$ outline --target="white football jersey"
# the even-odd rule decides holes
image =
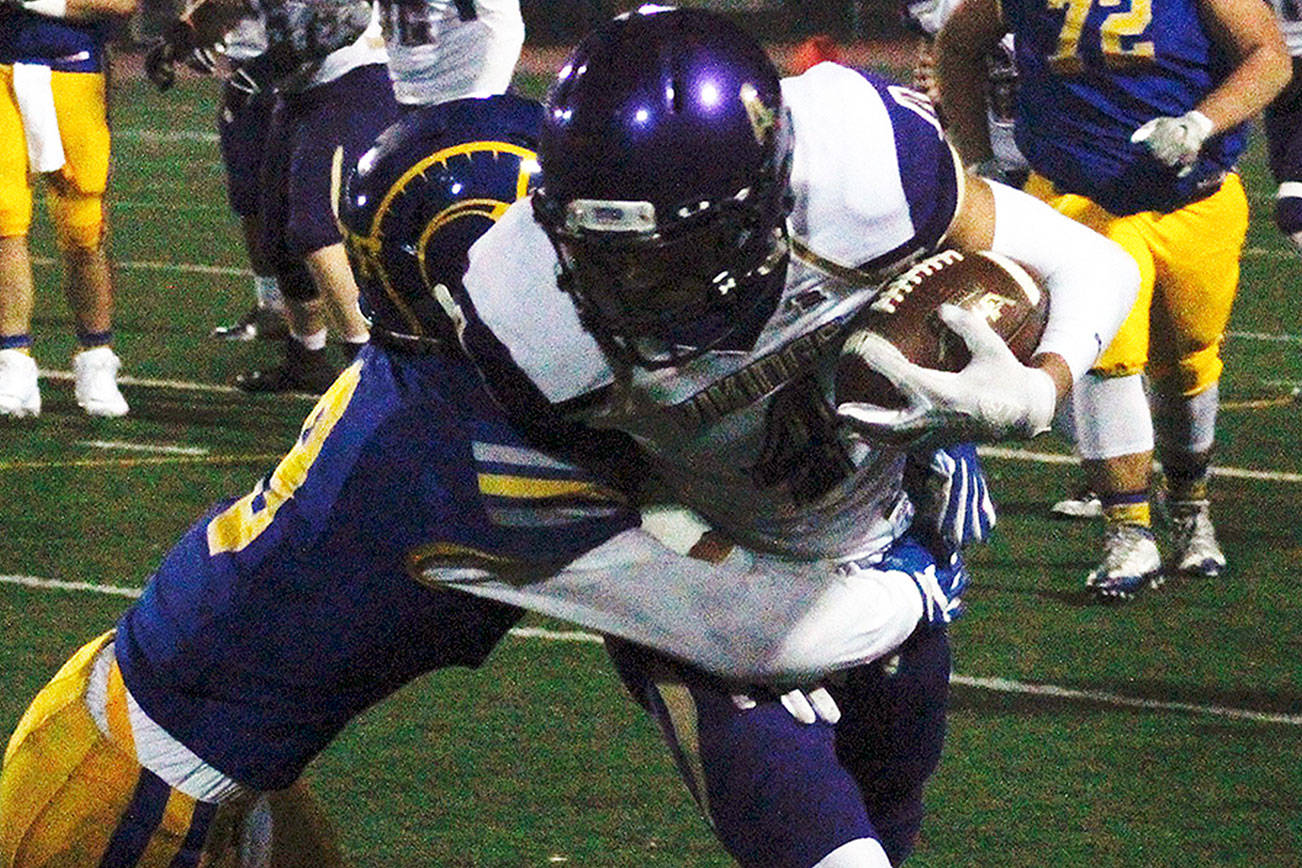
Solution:
[[[884,275],[936,248],[950,227],[962,194],[962,173],[927,99],[913,90],[832,64],[823,64],[782,84],[794,131],[791,229],[793,253],[780,303],[750,351],[713,351],[675,368],[630,370],[610,360],[583,326],[571,298],[556,287],[556,254],[525,201],[517,203],[473,246],[460,309],[463,342],[501,398],[500,382],[526,380],[548,402],[591,426],[622,430],[636,439],[677,498],[724,532],[753,548],[812,558],[851,559],[878,553],[907,529],[913,510],[901,490],[902,453],[870,447],[842,430],[835,419],[831,377],[847,321],[874,292]]]
[[[397,101],[407,105],[427,105],[465,97],[494,95],[507,91],[524,42],[524,25],[518,0],[381,0],[377,4],[389,58],[389,68]]]

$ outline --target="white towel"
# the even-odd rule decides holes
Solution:
[[[50,67],[46,65],[25,63],[14,63],[13,68],[13,84],[15,97],[25,133],[29,162],[32,172],[46,173],[58,170],[65,164],[65,154],[62,146],[51,83],[52,75]]]

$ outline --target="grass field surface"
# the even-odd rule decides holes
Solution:
[[[1302,419],[1291,394],[1302,382],[1302,264],[1270,222],[1273,189],[1256,139],[1244,167],[1253,211],[1241,288],[1228,339],[1213,507],[1231,571],[1219,581],[1176,581],[1128,606],[1105,608],[1086,603],[1081,580],[1096,558],[1097,523],[1051,521],[1047,507],[1076,483],[1068,449],[1052,436],[985,452],[1001,518],[994,542],[974,552],[968,616],[953,629],[956,673],[947,751],[927,796],[929,816],[912,866],[1302,865],[1302,858]],[[185,78],[165,97],[132,76],[123,76],[113,98],[116,155],[111,208],[118,292],[116,333],[130,415],[122,420],[90,420],[74,405],[68,373],[73,342],[47,222],[34,235],[39,290],[34,330],[46,409],[38,420],[0,422],[0,730],[9,733],[33,694],[77,646],[111,625],[182,530],[212,501],[247,489],[290,443],[310,404],[299,397],[246,397],[227,387],[235,372],[276,360],[272,345],[212,343],[207,331],[240,315],[251,301],[250,281],[235,224],[227,208],[213,125],[215,82]],[[347,852],[359,866],[711,866],[728,864],[676,777],[653,726],[624,695],[598,643],[563,624],[530,618],[477,672],[445,672],[414,683],[355,722],[309,769],[310,780],[337,820]],[[540,79],[527,78],[523,88],[539,94]]]

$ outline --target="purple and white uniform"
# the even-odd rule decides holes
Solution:
[[[962,173],[927,100],[913,90],[828,63],[782,83],[795,137],[790,224],[793,252],[783,299],[751,351],[714,351],[674,369],[629,371],[612,363],[582,326],[570,297],[557,288],[555,252],[525,202],[516,203],[473,248],[463,293],[444,302],[462,325],[462,341],[499,397],[519,418],[558,412],[590,426],[622,430],[638,441],[675,499],[751,550],[741,565],[754,606],[727,606],[728,591],[673,562],[656,569],[655,540],[617,538],[572,568],[538,583],[512,584],[478,573],[430,575],[480,595],[536,609],[692,660],[707,668],[749,674],[826,670],[860,663],[895,647],[911,633],[921,613],[917,594],[881,589],[870,614],[847,598],[872,584],[870,568],[848,582],[837,566],[878,560],[907,533],[914,509],[901,488],[902,453],[870,447],[846,435],[834,421],[832,374],[845,322],[874,292],[883,274],[937,248],[949,228],[962,194]],[[853,638],[840,646],[824,641],[829,621]],[[863,625],[842,629],[851,618]]]

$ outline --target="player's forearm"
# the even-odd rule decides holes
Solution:
[[[967,166],[993,158],[987,119],[985,90],[986,76],[985,55],[997,46],[1001,33],[985,33],[978,27],[968,26],[968,22],[956,13],[941,30],[934,43],[936,89],[943,107],[947,133]]]
[[[1139,270],[1131,257],[1118,245],[1018,190],[994,183],[988,183],[996,218],[991,248],[1020,262],[1035,275],[1050,297],[1049,320],[1033,363],[1051,375],[1061,395],[1071,382],[1080,378],[1095,362],[1099,353],[1109,344],[1134,302],[1139,288]]]
[[[1254,117],[1274,99],[1290,81],[1292,74],[1292,61],[1282,43],[1263,42],[1251,51],[1224,82],[1195,107],[1213,122],[1213,132],[1220,132],[1247,121]]]
[[[1199,0],[1208,31],[1218,46],[1236,62],[1229,76],[1200,101],[1196,109],[1213,122],[1213,132],[1223,131],[1254,117],[1281,91],[1292,76],[1292,63],[1277,22],[1268,5],[1252,0]]]

